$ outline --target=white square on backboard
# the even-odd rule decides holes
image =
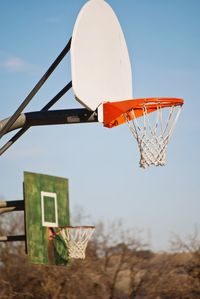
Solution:
[[[41,203],[42,221],[42,226],[47,227],[58,227],[58,217],[57,200],[57,194],[52,192],[49,192],[41,191]],[[54,211],[54,216],[55,222],[46,221],[45,212],[45,201],[49,200],[48,199],[48,198],[52,198],[54,201],[54,206],[55,208],[53,212],[52,210],[52,214]]]

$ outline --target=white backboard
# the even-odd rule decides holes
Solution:
[[[111,7],[103,0],[90,0],[84,5],[79,14],[76,21],[73,32],[71,46],[71,61],[72,83],[74,93],[78,101],[86,107],[92,110],[96,110],[101,103],[109,101],[119,101],[132,98],[132,74],[130,61],[125,39],[121,27],[117,18]]]

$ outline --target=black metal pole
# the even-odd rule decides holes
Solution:
[[[24,210],[24,200],[10,201],[4,201],[0,200],[0,209],[3,208],[9,207],[13,207],[14,209],[18,211],[23,210]]]
[[[88,110],[84,108],[79,109],[57,110],[34,112],[26,113],[26,123],[27,125],[33,127],[31,126],[51,125],[70,124],[85,123],[96,122],[98,121],[96,112]]]
[[[0,236],[0,242],[7,242],[20,241],[24,241],[26,240],[26,236],[24,235],[17,235],[15,236]]]
[[[9,141],[0,149],[0,155],[2,155],[13,143],[15,141],[19,138],[19,134],[23,134],[29,127],[33,126],[48,125],[69,124],[85,123],[98,122],[98,120],[97,113],[83,108],[83,109],[58,110],[34,112],[26,113],[25,114],[25,127],[23,128]]]
[[[8,212],[16,211],[20,211],[24,210],[24,200],[12,201],[6,201],[0,200],[0,214]],[[0,236],[0,242],[5,242],[22,241],[26,241],[26,236],[24,235],[15,235],[11,236]]]
[[[6,124],[1,130],[0,133],[0,138],[7,132],[8,132],[10,128],[17,119],[23,110],[28,104],[34,96],[42,86],[48,78],[68,52],[70,50],[71,40],[70,38],[66,46],[59,55],[49,68],[47,71],[38,82],[25,99],[19,107]]]
[[[0,215],[6,213],[16,211],[24,211],[24,202],[23,200],[15,201],[1,201],[0,199]]]
[[[8,142],[6,142],[4,146],[0,148],[0,155],[1,155],[16,141],[31,127],[27,125],[25,125],[21,130],[16,133]],[[67,91],[69,91],[72,86],[72,81],[70,81],[53,99],[49,101],[49,103],[42,108],[41,111],[46,111],[52,107]],[[19,125],[19,127],[17,128],[22,127],[19,120],[19,124],[16,122],[18,122],[18,118],[17,120],[13,125],[15,130],[16,127],[14,127]],[[25,120],[26,119],[22,120],[22,121],[22,124],[24,120],[24,124],[25,124]],[[12,128],[13,127],[9,128],[12,129]],[[22,117],[24,116],[19,116]]]
[[[61,90],[60,91],[52,100],[51,100],[40,110],[42,111],[48,111],[62,96],[72,88],[72,81],[71,81]]]

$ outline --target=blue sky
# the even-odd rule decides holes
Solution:
[[[152,248],[158,250],[168,250],[170,237],[175,233],[183,237],[193,232],[195,227],[200,227],[199,214],[200,210],[199,189],[199,144],[200,122],[198,112],[200,108],[199,94],[200,62],[200,20],[199,16],[200,4],[199,0],[170,0],[166,1],[150,0],[112,0],[108,1],[118,16],[126,38],[133,69],[133,89],[134,97],[171,96],[185,99],[184,107],[168,149],[168,159],[166,167],[153,167],[146,170],[138,168],[139,158],[137,146],[126,125],[112,129],[106,129],[100,124],[86,124],[63,126],[36,127],[31,129],[5,153],[1,156],[0,169],[0,196],[6,200],[22,199],[22,191],[23,171],[30,171],[69,178],[71,210],[80,205],[96,221],[100,220],[106,223],[120,218],[128,228],[137,228],[143,230],[144,237],[151,236]],[[0,19],[0,97],[1,101],[0,120],[11,115],[64,47],[71,35],[76,17],[81,7],[86,1],[61,0],[25,1],[1,0]],[[25,111],[38,111],[71,79],[70,70],[70,60],[67,56]],[[57,109],[80,107],[71,91],[53,108]],[[13,135],[9,134],[1,139],[1,145]]]

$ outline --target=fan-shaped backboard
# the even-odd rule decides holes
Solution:
[[[117,18],[111,7],[103,0],[90,0],[84,5],[79,14],[76,21],[73,32],[71,46],[71,60],[72,82],[74,93],[78,101],[82,103],[86,107],[92,110],[96,110],[99,105],[104,102],[119,101],[132,98],[132,74],[130,61],[125,39],[121,27]]]

